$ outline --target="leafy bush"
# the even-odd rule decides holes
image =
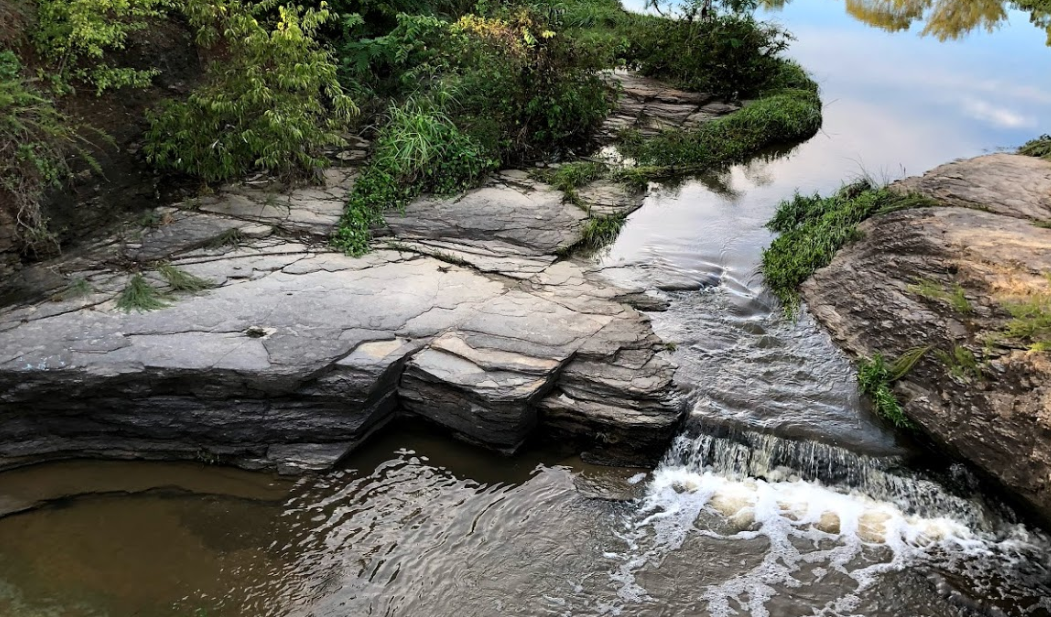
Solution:
[[[567,37],[552,30],[556,25],[537,12],[519,10],[498,18],[485,18],[469,15],[456,22],[454,29],[468,35],[467,62],[452,81],[452,89],[466,129],[477,134],[489,135],[490,146],[499,151],[499,158],[506,163],[537,158],[545,153],[583,145],[612,108],[613,98],[609,89],[596,73],[602,66],[584,53]]]
[[[630,64],[642,74],[672,82],[685,89],[709,93],[726,98],[749,98],[767,88],[771,76],[779,72],[781,60],[779,54],[787,49],[790,36],[778,26],[758,21],[746,10],[727,9],[710,18],[700,19],[700,3],[688,4],[684,16],[674,20],[641,20],[637,22],[630,52]]]
[[[375,26],[358,16],[350,16],[344,22],[345,30],[337,46],[342,80],[353,88],[389,97],[398,97],[419,91],[455,63],[457,52],[461,52],[467,42],[452,29],[450,22],[430,15],[415,15],[403,13],[396,16],[396,25],[388,32],[379,36],[368,36],[369,30]]]
[[[48,72],[59,89],[68,88],[73,81],[91,84],[99,94],[108,89],[124,87],[147,87],[158,71],[154,69],[140,70],[113,65],[109,59],[112,52],[125,49],[129,34],[146,28],[152,20],[163,17],[173,5],[173,0],[38,0],[38,23],[33,36],[39,52],[53,63],[53,70]]]
[[[334,245],[352,255],[361,255],[368,251],[369,227],[381,220],[382,211],[403,208],[411,199],[425,192],[447,194],[469,187],[496,165],[479,143],[456,127],[452,120],[430,102],[413,100],[404,106],[392,106],[387,121],[376,140],[372,159],[356,182],[349,198],[348,205],[333,241]]]
[[[452,23],[429,15],[398,15],[397,26],[385,35],[371,38],[350,36],[339,46],[344,79],[354,87],[393,98],[440,92],[447,98],[443,103],[462,130],[472,134],[507,163],[540,156],[549,151],[582,144],[610,110],[613,101],[608,89],[596,73],[607,64],[576,46],[573,40],[554,31],[559,26],[541,12],[522,9],[500,9],[493,18],[469,14]],[[362,32],[368,26],[357,20]]]
[[[347,71],[359,81],[395,94],[413,93],[405,104],[392,104],[375,143],[372,159],[355,185],[333,244],[352,254],[361,254],[368,250],[369,230],[384,210],[401,207],[423,192],[450,193],[474,185],[486,172],[500,165],[532,159],[585,142],[612,106],[612,97],[593,66],[569,41],[549,28],[550,22],[540,13],[519,9],[501,9],[496,17],[465,16],[453,24],[427,16],[399,16],[397,25],[388,35],[345,47],[355,55],[343,60],[355,64]]]
[[[895,193],[885,188],[876,189],[865,180],[845,187],[830,197],[796,195],[791,199],[782,202],[767,227],[780,234],[762,254],[762,270],[767,284],[789,312],[795,311],[799,303],[798,287],[817,270],[830,264],[837,251],[846,244],[859,238],[858,224],[879,213],[910,207],[920,207],[934,205],[931,201],[922,197]]]
[[[322,1],[319,9],[305,9],[291,5],[277,7],[276,21],[270,28],[265,24],[264,11],[276,3],[267,1],[252,6],[236,0],[196,0],[187,4],[186,11],[203,44],[222,43],[221,56],[210,65],[208,83],[194,92],[187,101],[169,101],[157,112],[151,114],[146,149],[149,160],[158,166],[195,175],[209,182],[225,180],[256,169],[284,176],[314,175],[328,163],[320,154],[321,148],[343,144],[341,132],[357,109],[337,80],[337,68],[330,53],[316,40],[320,28],[335,17]]]
[[[46,189],[61,185],[69,173],[64,154],[73,149],[83,154],[89,163],[95,164],[77,144],[76,130],[68,119],[55,108],[53,102],[21,75],[22,65],[13,51],[0,51],[0,208],[14,221],[16,238],[21,242],[23,251],[36,254],[46,252],[58,246],[56,241],[47,228],[47,222],[40,210],[39,202]]]

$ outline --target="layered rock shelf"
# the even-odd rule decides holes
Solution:
[[[539,429],[577,443],[595,457],[640,462],[658,455],[682,415],[671,386],[673,367],[644,315],[629,305],[641,292],[615,288],[589,271],[586,261],[560,260],[558,256],[579,241],[585,214],[556,191],[518,172],[499,173],[487,186],[455,199],[424,199],[389,218],[389,233],[368,256],[356,259],[328,250],[326,243],[354,179],[354,169],[334,169],[325,186],[274,193],[271,188],[243,186],[155,212],[156,226],[113,237],[57,261],[25,269],[21,276],[43,298],[0,310],[0,454],[3,466],[68,456],[195,458],[289,471],[323,468],[337,461],[375,430],[405,413],[421,416],[470,441],[511,453]],[[119,311],[115,303],[134,272],[140,272],[160,290],[169,288],[156,269],[163,263],[212,282],[214,288],[196,294],[171,292],[166,309],[139,313]],[[641,205],[641,196],[620,189],[616,207],[626,212]]]
[[[1051,521],[1051,364],[1047,352],[1030,349],[1032,343],[1006,335],[1013,318],[1008,307],[1027,302],[1051,308],[1051,182],[1051,162],[1016,155],[997,154],[946,164],[920,177],[906,179],[894,185],[898,190],[921,194],[936,200],[939,206],[897,212],[872,218],[860,227],[864,238],[839,252],[830,266],[817,272],[801,289],[810,309],[844,348],[857,355],[895,357],[913,347],[930,347],[926,357],[895,386],[908,416],[941,446],[972,463],[1001,484],[1047,521]]]
[[[133,223],[84,243],[61,258],[21,269],[0,288],[0,468],[67,457],[187,458],[292,472],[330,467],[378,429],[400,417],[417,416],[444,428],[460,438],[502,452],[514,452],[537,433],[567,443],[600,462],[654,464],[675,431],[684,411],[673,386],[674,367],[643,310],[660,310],[663,301],[641,289],[621,289],[603,278],[586,259],[570,258],[589,216],[625,215],[642,206],[645,194],[604,179],[578,190],[580,204],[521,170],[495,173],[484,186],[453,198],[425,197],[388,216],[368,256],[353,259],[327,247],[369,144],[359,141],[335,157],[342,166],[328,170],[323,187],[284,188],[260,178],[153,212],[146,227]],[[702,122],[737,109],[706,96],[678,91],[651,80],[616,73],[621,101],[601,134],[633,127],[645,132]],[[117,301],[136,273],[165,295],[163,309],[145,312],[120,310]],[[212,288],[194,293],[176,291],[160,271],[169,266],[210,282]]]

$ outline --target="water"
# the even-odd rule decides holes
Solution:
[[[816,74],[826,103],[823,131],[790,153],[653,193],[612,248],[594,263],[610,277],[658,288],[672,301],[669,312],[654,314],[655,329],[678,347],[679,380],[691,388],[691,419],[657,471],[598,468],[543,450],[506,460],[411,428],[387,432],[333,473],[296,482],[219,468],[141,463],[65,463],[0,474],[0,513],[47,503],[35,511],[0,519],[0,615],[17,617],[232,616],[269,617],[536,615],[564,616],[835,615],[894,616],[1051,615],[1051,542],[1018,522],[961,467],[928,462],[863,407],[853,385],[849,364],[808,316],[786,321],[763,290],[756,266],[770,235],[763,227],[778,201],[795,191],[827,191],[859,173],[890,177],[918,173],[951,159],[1016,146],[1051,126],[1051,51],[1044,47],[1046,32],[1029,24],[1027,15],[995,3],[798,0],[769,12],[798,37],[791,53]],[[900,29],[893,33],[857,20],[853,14]]]

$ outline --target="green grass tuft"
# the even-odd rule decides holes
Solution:
[[[158,271],[168,284],[173,291],[194,293],[215,287],[215,282],[210,280],[198,277],[169,264],[158,266]]]
[[[1005,308],[1012,318],[1008,323],[1004,332],[1005,337],[1026,343],[1032,351],[1044,352],[1051,351],[1051,294],[1040,294],[1025,300],[1006,303]]]
[[[559,190],[564,191],[581,188],[608,175],[608,167],[604,163],[588,161],[576,161],[562,165],[562,166],[545,174],[544,180]]]
[[[949,290],[943,285],[930,279],[921,279],[916,283],[907,287],[908,291],[925,298],[949,304],[954,310],[962,314],[969,314],[973,312],[973,307],[966,297],[963,288],[955,282]]]
[[[334,246],[351,255],[359,256],[368,252],[372,226],[382,220],[382,213],[387,210],[402,209],[414,198],[424,193],[450,194],[474,185],[497,164],[477,141],[461,131],[446,114],[426,101],[411,101],[403,106],[392,106],[389,111],[389,119],[377,138],[372,159],[356,182],[348,200],[348,204],[332,242]]]
[[[232,228],[221,233],[206,244],[205,248],[213,250],[229,247],[237,247],[244,243],[246,238],[243,232],[238,228]]]
[[[131,278],[117,300],[117,308],[126,312],[136,311],[141,312],[161,309],[169,306],[166,300],[166,296],[153,286],[140,274],[135,274]]]
[[[950,376],[960,381],[969,382],[980,379],[982,375],[979,363],[974,353],[965,347],[957,345],[953,347],[951,352],[940,350],[935,350],[935,357],[948,369]]]
[[[929,345],[927,346],[919,346],[908,349],[892,364],[889,370],[889,380],[893,382],[902,378],[911,371],[916,364],[934,347]]]
[[[533,178],[551,185],[565,194],[565,201],[588,211],[590,206],[579,196],[578,189],[586,186],[598,180],[608,177],[614,177],[609,167],[604,163],[589,161],[575,161],[554,169],[548,169],[538,170],[531,174]]]
[[[793,198],[782,202],[767,227],[780,234],[762,254],[762,270],[767,284],[785,307],[786,312],[793,313],[799,306],[799,286],[817,270],[828,265],[841,247],[860,238],[857,225],[874,215],[903,208],[936,205],[933,201],[912,195],[902,195],[883,188],[874,188],[865,180],[844,187],[834,195],[823,198],[816,194],[809,196],[797,195]]]
[[[60,301],[71,300],[89,295],[94,292],[94,289],[88,281],[81,276],[70,281],[66,288],[55,296],[55,300]]]
[[[618,236],[626,221],[626,215],[609,215],[590,218],[584,226],[581,245],[587,249],[596,250],[612,244]]]
[[[893,367],[889,366],[881,354],[876,354],[870,359],[863,359],[858,362],[858,382],[861,389],[871,400],[877,414],[889,421],[899,428],[912,429],[916,426],[909,420],[891,388],[893,373]]]
[[[1051,135],[1045,134],[1024,144],[1019,150],[1019,154],[1051,160]]]

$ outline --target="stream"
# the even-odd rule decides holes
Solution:
[[[797,0],[763,13],[796,35],[790,54],[817,77],[825,105],[823,130],[809,142],[712,176],[651,190],[644,207],[632,215],[615,244],[592,259],[611,280],[659,288],[672,306],[652,316],[656,332],[671,344],[692,411],[656,471],[599,467],[539,446],[512,458],[499,457],[399,421],[330,473],[295,480],[233,469],[181,463],[70,461],[0,473],[0,523],[0,617],[220,617],[725,616],[864,615],[874,617],[1051,616],[1051,537],[1026,526],[964,467],[931,457],[870,413],[857,394],[850,363],[808,314],[788,320],[764,288],[757,264],[772,235],[764,227],[780,200],[799,192],[829,191],[862,174],[882,180],[917,174],[949,160],[1017,146],[1051,128],[1051,51],[1028,15],[996,2],[968,0],[910,3],[922,17],[905,30],[890,32],[879,26],[900,2]]]

